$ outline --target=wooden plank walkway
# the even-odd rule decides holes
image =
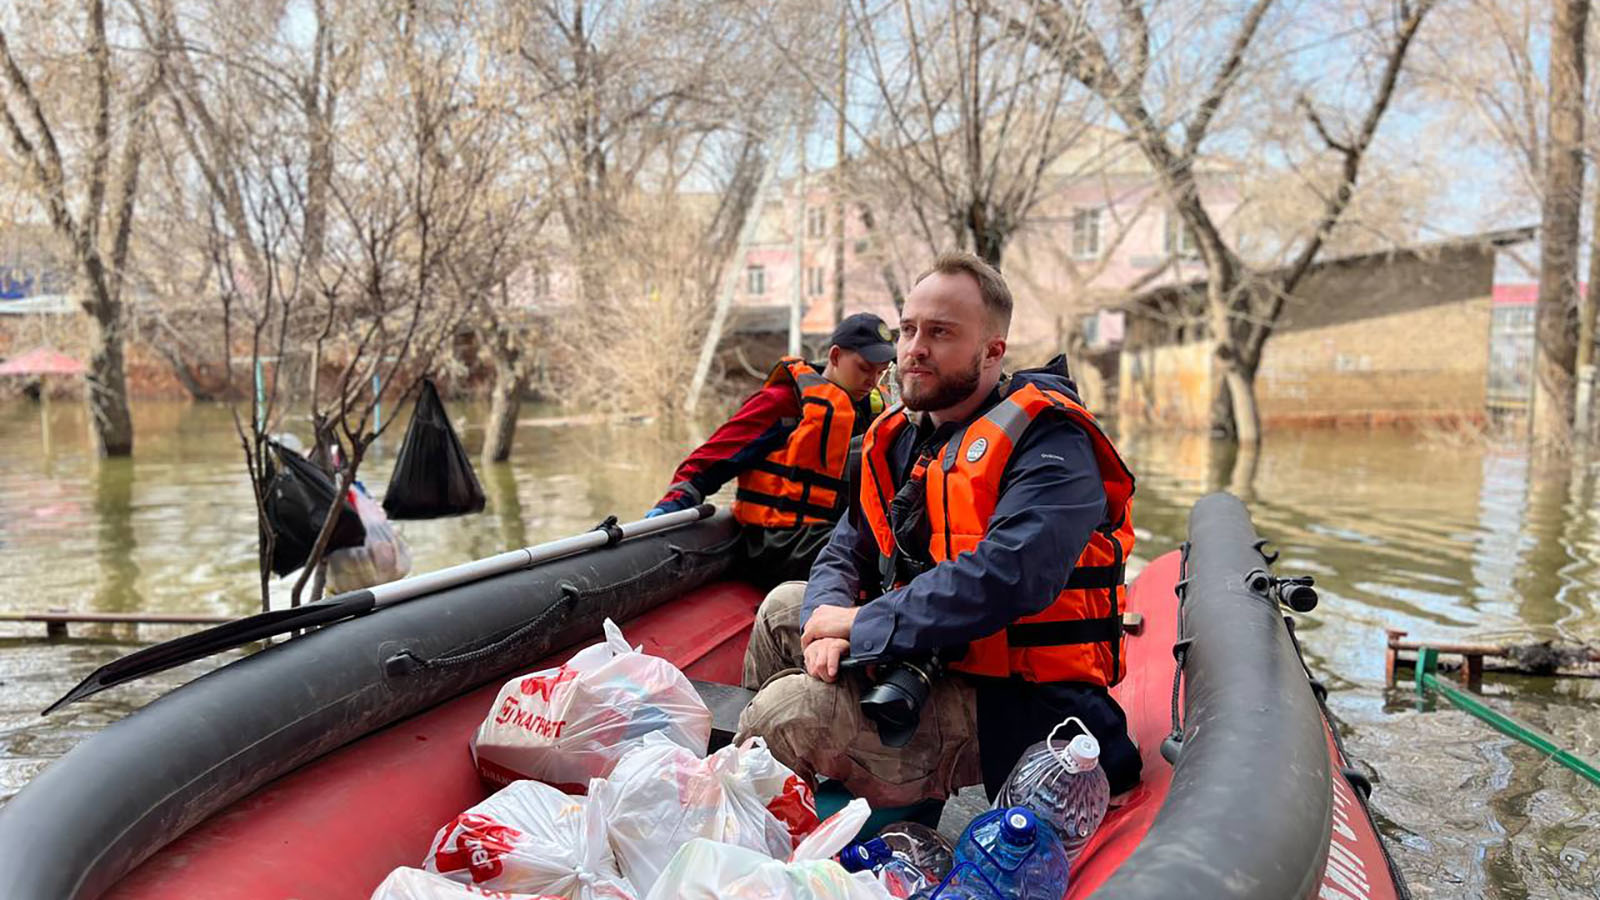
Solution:
[[[61,639],[69,636],[69,625],[74,624],[181,624],[194,624],[213,625],[232,621],[234,617],[211,614],[189,613],[133,613],[75,612],[64,609],[51,609],[44,611],[0,611],[0,622],[41,622],[46,624],[46,636],[51,639]]]

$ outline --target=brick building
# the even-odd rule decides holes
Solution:
[[[1316,264],[1290,299],[1265,349],[1255,385],[1264,424],[1364,424],[1484,420],[1489,405],[1495,264],[1497,249],[1531,239],[1535,229],[1525,228],[1476,235],[1439,243],[1331,259]],[[1215,381],[1203,307],[1204,282],[1192,282],[1144,292],[1117,307],[1126,317],[1126,333],[1115,353],[1115,397],[1101,398],[1128,423],[1195,429],[1207,425]]]

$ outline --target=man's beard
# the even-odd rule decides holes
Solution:
[[[935,372],[936,382],[926,389],[908,390],[907,381],[903,373],[899,375],[901,398],[907,408],[914,411],[941,410],[957,405],[967,399],[976,391],[980,380],[981,356],[975,356],[968,370],[947,377]]]

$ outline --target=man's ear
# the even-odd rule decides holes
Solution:
[[[827,361],[829,365],[838,367],[842,353],[842,349],[837,345],[830,345],[828,352],[828,356]]]
[[[985,348],[985,362],[999,365],[1004,358],[1007,347],[1007,341],[1002,336],[988,339]]]

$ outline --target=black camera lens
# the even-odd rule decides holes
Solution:
[[[898,663],[887,668],[880,679],[863,693],[860,703],[864,715],[876,724],[881,742],[887,747],[899,748],[908,743],[916,731],[920,718],[921,710],[931,691],[931,677],[919,667],[906,663]]]

